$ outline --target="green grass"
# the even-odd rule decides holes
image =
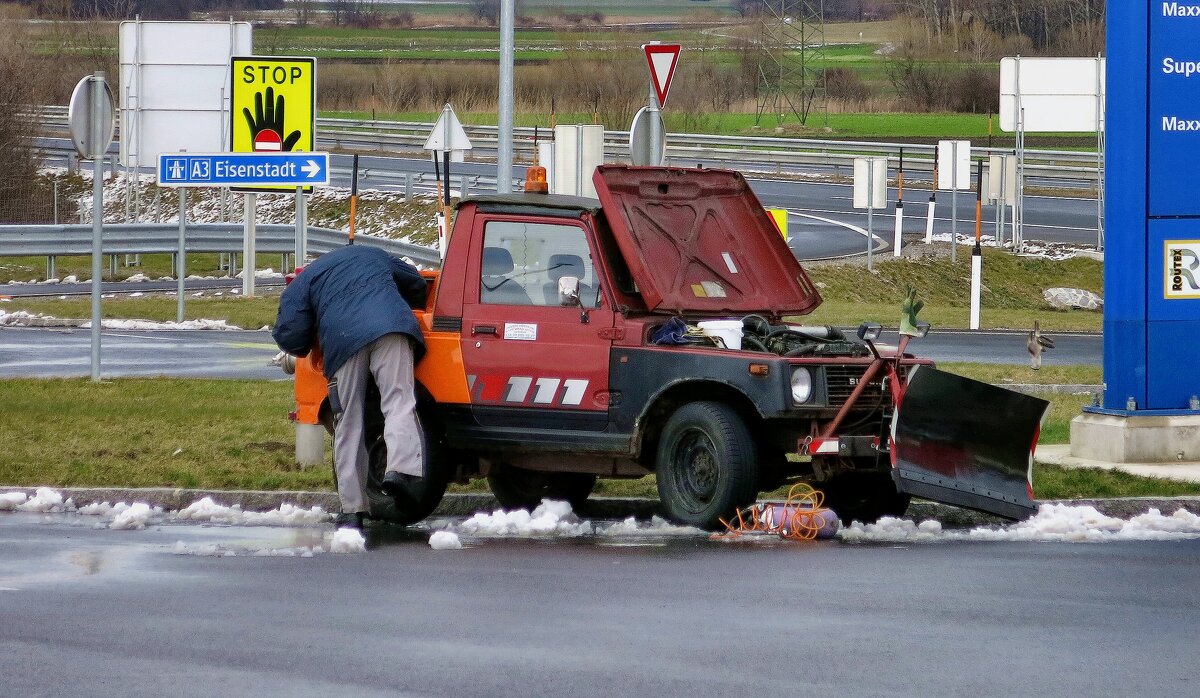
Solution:
[[[1007,383],[1045,385],[1098,385],[1102,383],[1102,370],[1101,366],[1083,365],[1046,365],[1035,371],[1027,365],[1014,365],[948,362],[938,364],[940,369],[985,382],[1002,385]]]
[[[873,273],[860,264],[827,263],[808,266],[808,271],[826,302],[803,320],[808,323],[850,325],[872,320],[892,327],[898,323],[900,305],[904,298],[906,284],[912,284],[926,304],[919,317],[937,328],[965,328],[969,322],[970,255],[962,248],[955,265],[945,257],[902,258],[877,262]],[[1103,314],[1095,311],[1060,311],[1051,309],[1042,297],[1043,289],[1057,286],[1076,287],[1102,293],[1103,263],[1081,257],[1063,261],[1019,257],[994,249],[984,248],[981,325],[986,329],[1030,329],[1035,319],[1040,320],[1043,328],[1050,331],[1081,330],[1100,330]]]
[[[278,289],[265,295],[247,299],[227,295],[217,298],[208,290],[203,297],[187,296],[185,304],[185,318],[221,320],[245,329],[256,329],[273,325],[278,307]],[[177,301],[175,297],[160,295],[149,295],[135,298],[123,297],[103,299],[101,305],[102,317],[106,319],[133,319],[159,321],[175,321],[177,317]],[[9,312],[21,310],[60,318],[86,319],[91,317],[90,297],[55,298],[17,298],[2,304],[1,309]]]
[[[291,382],[178,379],[123,379],[96,384],[86,380],[0,379],[0,404],[5,405],[5,447],[0,454],[0,483],[12,485],[170,487],[326,490],[333,488],[329,467],[300,470],[293,459],[293,429],[286,416],[292,408]]]
[[[114,278],[109,272],[109,259],[106,255],[102,261],[102,280],[124,280],[137,274],[143,274],[153,279],[176,276],[171,264],[171,255],[163,254],[141,255],[141,263],[135,266],[125,266],[126,255],[118,255],[117,273]],[[0,257],[0,284],[16,281],[42,280],[46,278],[47,266],[45,257]],[[218,255],[213,253],[188,253],[186,270],[188,275],[207,276],[225,276],[227,271],[219,269]],[[56,261],[57,274],[60,279],[74,274],[81,282],[91,278],[91,256],[57,256]],[[261,254],[257,256],[258,268],[278,267],[281,256],[273,254]]]
[[[286,416],[292,405],[290,381],[183,379],[121,379],[95,384],[83,379],[0,379],[0,403],[5,405],[5,447],[0,454],[0,483],[7,485],[162,487],[331,491],[330,469],[322,466],[301,470],[293,460],[293,429]],[[1037,464],[1034,475],[1039,499],[1134,496],[1170,496],[1200,493],[1200,484],[1175,482],[1096,470],[1073,470]],[[601,480],[595,493],[604,496],[656,496],[653,477],[636,480]],[[1053,396],[1052,424],[1066,424],[1082,404],[1076,396]],[[452,486],[451,491],[486,491],[485,481],[477,480],[469,484]],[[968,374],[981,375],[991,367],[956,366]],[[1042,441],[1053,442],[1055,431],[1046,429]]]

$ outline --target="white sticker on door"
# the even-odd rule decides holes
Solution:
[[[505,340],[534,341],[537,339],[537,325],[526,323],[506,323],[504,327],[504,333],[503,337]]]

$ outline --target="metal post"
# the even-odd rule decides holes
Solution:
[[[253,297],[255,293],[256,245],[256,194],[247,192],[244,197],[243,283],[242,288],[243,297]]]
[[[179,211],[178,222],[179,226],[178,247],[176,254],[177,296],[177,322],[182,323],[185,318],[185,287],[186,265],[186,243],[185,239],[187,211],[187,189],[182,186],[179,190]]]
[[[952,205],[951,259],[952,263],[956,263],[957,229],[957,194],[958,190],[957,173],[957,156],[958,140],[952,141],[952,161],[951,165],[952,185],[951,189]]]
[[[414,192],[414,185],[412,173],[404,173],[404,202],[407,203],[412,200]]]
[[[996,201],[995,220],[996,218],[996,233],[997,247],[1003,248],[1004,242],[1004,221],[1007,195],[1006,188],[1007,156],[1000,156],[999,189],[999,197]],[[997,173],[992,173],[993,178],[997,176]]]
[[[874,157],[867,157],[867,220],[868,224],[867,229],[867,252],[868,270],[873,272],[873,237],[874,179],[873,175],[874,167]]]
[[[304,190],[303,186],[296,187],[295,210],[295,216],[296,234],[294,266],[300,266],[305,263],[306,255],[306,231],[304,195]]]
[[[506,194],[511,192],[511,184],[513,161],[513,126],[514,110],[513,95],[515,0],[500,0],[500,49],[497,164],[497,193]]]
[[[103,153],[100,149],[100,142],[105,138],[102,134],[101,111],[102,100],[107,98],[105,88],[105,72],[97,71],[94,75],[91,87],[92,91],[92,116],[93,180],[93,199],[92,206],[93,226],[91,300],[91,381],[100,381],[101,351],[101,269],[103,214]]]
[[[1102,54],[1098,54],[1096,65],[1096,91],[1097,95],[1096,114],[1097,158],[1097,251],[1103,251],[1104,245],[1104,209],[1105,187],[1104,157],[1105,125],[1103,121],[1103,116],[1105,105],[1103,93],[1104,86],[1103,82],[1104,76],[1101,68]]]

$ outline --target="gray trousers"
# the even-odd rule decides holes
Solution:
[[[380,392],[387,452],[386,470],[423,477],[423,454],[421,437],[416,415],[411,338],[399,333],[392,333],[379,338],[356,353],[335,372],[338,396],[343,409],[334,435],[334,459],[342,512],[367,512],[366,487],[369,462],[364,436],[364,401],[369,375],[373,375]]]

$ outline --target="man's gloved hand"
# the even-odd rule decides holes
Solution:
[[[924,302],[916,299],[917,289],[911,285],[906,285],[906,298],[902,306],[902,315],[898,332],[900,335],[917,336],[920,334],[917,328],[917,315],[924,306]]]
[[[264,106],[263,93],[255,93],[255,112],[253,116],[248,108],[243,108],[243,114],[250,128],[252,142],[258,143],[260,133],[271,130],[278,139],[269,139],[281,143],[281,151],[290,151],[301,137],[301,132],[297,130],[292,131],[285,140],[283,137],[285,120],[285,104],[283,95],[276,98],[272,87],[268,87],[266,91],[266,97]]]

